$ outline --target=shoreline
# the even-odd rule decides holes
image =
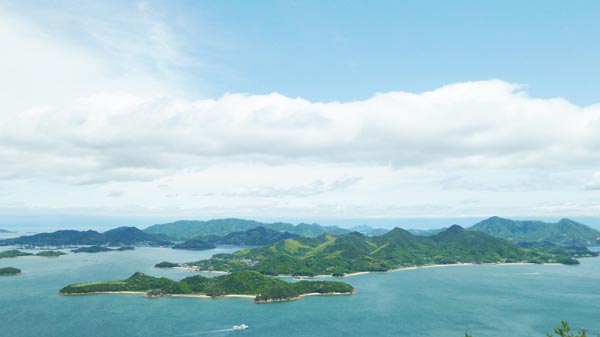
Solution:
[[[385,271],[364,271],[349,273],[342,276],[334,276],[330,274],[311,276],[296,276],[283,274],[281,275],[266,275],[279,278],[289,278],[301,280],[306,279],[337,278],[344,278],[364,275],[371,274],[388,273],[404,271],[423,269],[447,267],[483,266],[521,266],[532,265],[555,266],[561,266],[561,263],[547,263],[517,262],[513,262],[507,263],[500,262],[496,263],[465,263],[443,264],[437,264],[417,266],[412,266],[392,269]],[[216,271],[198,270],[192,267],[183,267],[175,267],[172,269],[182,269],[200,273],[215,274],[229,274],[232,272],[222,271]]]

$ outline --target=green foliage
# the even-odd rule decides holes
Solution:
[[[181,243],[177,244],[172,247],[174,249],[199,250],[204,250],[216,248],[216,246],[201,239],[195,238],[194,238]]]
[[[470,229],[483,232],[493,236],[516,242],[550,242],[562,245],[573,246],[582,246],[600,244],[600,232],[580,223],[567,219],[563,219],[556,223],[547,223],[540,221],[518,221],[496,217],[492,217],[474,225]]]
[[[385,271],[400,267],[436,264],[516,262],[530,262],[539,263],[554,262],[568,264],[579,263],[571,256],[581,256],[582,250],[556,249],[555,244],[547,251],[548,246],[521,247],[513,243],[476,231],[469,231],[455,225],[438,234],[429,237],[412,235],[407,231],[397,228],[379,237],[369,237],[356,232],[337,237],[332,235],[322,235],[316,238],[300,238],[284,240],[268,246],[242,250],[231,254],[217,254],[210,259],[187,263],[202,270],[225,271],[254,270],[266,275],[281,275],[304,276],[329,275],[339,276],[348,273],[368,271]]]
[[[573,332],[571,328],[569,326],[567,322],[563,321],[561,321],[561,326],[554,329],[554,333],[558,336],[563,337],[587,337],[587,333],[584,329],[578,332]],[[552,334],[548,333],[546,337],[553,337]]]
[[[114,250],[106,247],[98,246],[90,246],[88,247],[82,247],[72,250],[71,251],[71,252],[76,253],[95,253],[112,251]]]
[[[227,219],[218,219],[206,221],[177,221],[172,223],[160,224],[151,226],[143,231],[153,234],[162,234],[167,236],[176,240],[186,240],[195,237],[220,236],[225,236],[234,232],[244,232],[255,228],[260,227],[280,232],[287,232],[301,236],[310,237],[316,237],[325,233],[340,235],[348,233],[350,231],[334,226],[323,226],[316,224],[300,224],[295,226],[288,223],[265,223],[249,220],[231,218]]]
[[[35,254],[31,253],[23,252],[19,250],[6,250],[8,251],[0,252],[0,258],[12,258],[26,256],[52,257],[56,257],[64,255],[66,255],[67,254],[61,251],[41,251]]]
[[[90,246],[88,247],[82,247],[72,250],[71,251],[71,252],[76,253],[96,253],[114,251],[123,251],[134,250],[135,248],[131,246],[123,246],[115,249],[107,248],[109,247],[97,246]]]
[[[21,273],[21,270],[13,267],[7,267],[3,268],[0,268],[0,276],[12,275],[16,275]]]
[[[38,247],[43,246],[57,246],[80,245],[124,245],[145,244],[157,246],[170,244],[170,241],[159,235],[148,234],[134,227],[120,227],[101,233],[91,230],[86,231],[66,230],[61,230],[51,233],[42,233],[14,238],[0,240],[0,245],[22,245]]]
[[[35,254],[23,252],[18,250],[8,250],[6,251],[0,252],[0,258],[12,258],[24,256],[32,256]]]
[[[66,255],[67,254],[61,251],[42,251],[35,254],[36,256],[47,257],[58,257],[64,255]]]
[[[284,240],[294,238],[298,238],[301,236],[287,232],[282,232],[260,226],[243,232],[233,232],[223,236],[212,236],[206,240],[220,244],[226,244],[242,246],[246,245],[255,246],[260,246],[272,244]]]
[[[120,281],[86,283],[70,285],[60,290],[61,294],[81,294],[99,292],[137,291],[144,292],[150,297],[174,294],[204,294],[215,298],[230,294],[249,295],[257,295],[256,300],[260,301],[290,299],[295,298],[302,294],[311,293],[353,293],[353,287],[342,282],[320,281],[313,282],[303,281],[295,283],[290,283],[277,279],[273,279],[254,271],[241,271],[212,278],[205,277],[198,275],[185,278],[178,282],[164,278],[151,277],[141,273],[136,273],[126,280]]]
[[[175,263],[164,261],[155,265],[156,268],[172,268],[177,267],[180,265],[177,263]]]

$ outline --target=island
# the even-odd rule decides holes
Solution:
[[[205,250],[212,249],[216,248],[216,245],[207,242],[203,240],[198,238],[194,238],[181,243],[176,244],[171,248],[175,249],[196,250]]]
[[[578,222],[565,218],[555,223],[548,223],[540,221],[531,220],[519,221],[493,216],[470,227],[471,230],[480,231],[490,235],[518,243],[525,242],[548,242],[558,244],[565,246],[595,246],[600,245],[600,232],[590,227]]]
[[[155,268],[172,268],[179,267],[179,265],[178,263],[174,263],[165,261],[158,263],[155,266]]]
[[[16,275],[21,274],[21,270],[16,268],[10,267],[6,267],[4,268],[0,268],[0,276]]]
[[[38,253],[37,252],[36,256],[45,257],[58,257],[64,255],[66,255],[67,254],[61,251],[42,251]]]
[[[112,249],[107,247],[99,246],[91,246],[87,247],[82,247],[72,250],[71,251],[71,252],[76,253],[97,253],[104,252],[117,251],[121,251],[134,250],[135,248],[131,246],[123,246],[118,248]]]
[[[154,277],[137,272],[127,279],[120,281],[96,282],[83,283],[70,285],[60,290],[59,293],[65,295],[75,295],[105,293],[136,293],[143,294],[147,297],[155,297],[170,296],[210,298],[237,297],[245,297],[254,298],[254,303],[261,303],[296,300],[306,296],[317,295],[349,295],[355,293],[355,289],[350,285],[342,282],[330,281],[310,281],[288,282],[278,279],[269,277],[254,271],[238,271],[230,274],[209,278],[198,275],[185,278],[180,281]]]
[[[253,270],[266,275],[313,276],[344,276],[350,274],[369,272],[383,272],[407,267],[458,264],[509,263],[557,263],[573,265],[580,263],[574,257],[591,256],[598,256],[585,248],[577,249],[566,249],[551,243],[540,245],[521,246],[503,239],[494,237],[479,231],[467,230],[454,224],[449,228],[437,234],[429,236],[416,236],[403,229],[396,228],[384,235],[371,237],[356,232],[339,236],[325,234],[315,238],[305,238],[289,239],[267,246],[241,250],[231,254],[215,254],[212,258],[183,264],[200,271],[216,271],[229,272],[243,270]]]
[[[31,256],[42,257],[57,257],[62,255],[66,255],[67,254],[61,251],[41,251],[35,254],[31,253],[23,252],[19,250],[8,250],[6,251],[0,252],[0,258],[9,258],[24,257],[28,256],[33,257]]]
[[[134,227],[119,227],[102,233],[92,230],[83,231],[71,230],[61,230],[51,233],[42,233],[0,240],[0,245],[15,245],[35,247],[46,247],[50,246],[57,247],[77,245],[136,245],[159,246],[167,246],[172,242],[160,234],[148,234]]]

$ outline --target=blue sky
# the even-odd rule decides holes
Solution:
[[[76,2],[0,1],[0,74],[0,101],[4,102],[0,123],[0,209],[9,223],[24,223],[31,219],[89,216],[99,219],[157,219],[239,217],[276,220],[389,223],[388,218],[476,219],[488,216],[589,219],[600,212],[600,89],[600,42],[599,3],[591,1],[401,1],[355,2],[329,1],[140,1]]]
[[[136,19],[126,20],[139,15],[139,6],[143,5],[148,15],[169,25],[185,59],[185,63],[163,65],[179,75],[181,88],[195,98],[199,95],[215,97],[227,92],[242,92],[260,94],[276,92],[292,97],[302,97],[315,101],[344,101],[364,99],[375,93],[401,90],[413,92],[432,90],[449,83],[496,78],[509,82],[527,84],[529,94],[538,97],[562,97],[582,105],[596,103],[600,98],[597,82],[600,72],[597,61],[600,57],[600,25],[596,22],[600,4],[595,1],[379,1],[373,3],[338,1],[199,1],[127,2],[119,1],[100,4],[61,1],[53,5],[19,1],[6,5],[22,15],[34,18],[48,29],[68,38],[96,47],[97,42],[63,16],[93,17],[96,24],[104,23],[125,31],[137,31]],[[151,56],[145,63],[149,71],[161,71]]]

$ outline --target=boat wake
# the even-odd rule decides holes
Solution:
[[[189,333],[181,335],[182,336],[199,336],[211,334],[226,332],[235,331],[235,329],[231,328],[227,329],[223,329],[207,331],[191,333]]]

